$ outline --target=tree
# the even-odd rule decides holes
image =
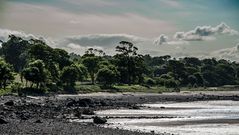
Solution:
[[[94,56],[91,56],[83,58],[82,64],[83,62],[83,64],[87,69],[91,79],[92,84],[95,84],[95,79],[97,71],[98,73],[99,67],[100,57]]]
[[[59,70],[62,70],[65,66],[69,66],[73,63],[70,61],[70,57],[66,51],[61,49],[54,49],[49,46],[44,42],[40,40],[34,39],[30,40],[31,46],[28,52],[33,60],[38,60],[36,59],[42,60],[45,64],[45,68],[50,72],[52,79],[53,82],[58,82],[59,80]]]
[[[45,85],[46,82],[48,77],[49,77],[49,73],[47,71],[45,67],[45,65],[42,60],[36,60],[28,64],[28,67],[23,70],[22,75],[25,79],[27,81],[29,81],[36,84],[36,88],[39,88],[40,85],[40,88]],[[32,88],[32,85],[31,86]]]
[[[77,67],[78,73],[78,81],[84,81],[82,80],[87,79],[87,68],[82,64],[75,64],[76,69]]]
[[[98,71],[97,76],[97,80],[105,86],[110,86],[118,81],[119,72],[117,70],[115,66],[111,65],[107,66],[105,66]]]
[[[77,68],[73,66],[66,66],[68,67],[64,67],[61,74],[61,81],[66,84],[66,86],[74,87],[75,86],[75,82],[77,81],[79,77],[79,73]]]
[[[126,83],[130,85],[130,84],[135,83],[142,83],[144,79],[143,78],[143,73],[147,72],[146,71],[146,66],[143,59],[142,55],[138,54],[137,53],[138,48],[133,45],[133,43],[125,41],[121,41],[119,46],[116,47],[116,51],[120,53],[114,56],[115,60],[115,63],[120,73],[120,80],[122,83]]]
[[[4,56],[5,61],[10,64],[13,65],[14,70],[18,72],[22,70],[25,65],[26,65],[28,57],[27,52],[27,51],[30,46],[29,42],[27,40],[23,40],[23,39],[14,35],[9,35],[9,40],[6,42],[4,42],[3,41],[1,50]]]
[[[4,88],[5,91],[6,86],[7,86],[13,82],[14,78],[13,70],[12,66],[11,66],[4,61],[2,61],[4,60],[0,58],[0,88]]]

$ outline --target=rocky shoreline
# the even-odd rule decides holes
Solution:
[[[115,129],[103,128],[96,124],[92,123],[85,124],[85,123],[70,122],[70,120],[75,119],[79,119],[90,118],[94,116],[94,111],[98,110],[111,109],[127,108],[132,109],[140,109],[140,104],[148,103],[163,102],[185,102],[196,101],[219,100],[232,100],[239,101],[239,91],[231,91],[229,92],[193,92],[175,93],[153,94],[131,93],[118,93],[114,94],[106,93],[89,94],[81,95],[59,95],[40,97],[20,97],[11,95],[5,96],[0,97],[0,134],[68,134],[97,135],[101,134],[108,135],[138,135],[155,134],[153,133],[144,133],[121,130],[122,129]]]

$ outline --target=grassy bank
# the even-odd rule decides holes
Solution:
[[[168,92],[173,91],[173,89],[169,89],[167,88],[155,86],[153,87],[149,87],[138,85],[115,85],[109,88],[106,88],[97,84],[93,85],[89,84],[79,84],[77,83],[75,87],[77,92],[82,93],[100,92],[136,92],[153,93],[157,93]]]
[[[158,93],[169,92],[173,92],[175,91],[174,88],[168,88],[157,86],[147,87],[149,86],[133,85],[113,85],[113,86],[109,88],[104,87],[101,85],[97,84],[93,85],[89,83],[83,83],[77,82],[75,88],[75,92],[81,94],[86,93],[105,92],[115,93],[118,92],[130,92],[135,93],[133,92],[151,93]],[[227,86],[219,87],[211,87],[205,88],[201,87],[197,88],[192,88],[184,87],[180,88],[180,91],[220,91],[234,91],[239,90],[238,86],[228,85]],[[0,89],[0,96],[13,93],[11,88],[10,86],[5,89],[7,90]],[[48,90],[47,94],[49,92]],[[64,93],[63,90],[62,92]]]

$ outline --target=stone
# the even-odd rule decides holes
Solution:
[[[7,102],[3,105],[10,106],[14,106],[14,102],[11,100]]]
[[[7,124],[8,122],[1,118],[0,119],[0,124]]]
[[[93,122],[96,124],[105,124],[107,122],[106,118],[104,118],[96,116],[96,117],[93,118]]]

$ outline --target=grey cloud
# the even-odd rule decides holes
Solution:
[[[131,35],[123,34],[96,34],[92,35],[84,35],[67,37],[58,41],[56,44],[56,47],[63,47],[70,51],[73,51],[77,53],[77,51],[80,53],[82,53],[82,48],[83,50],[90,47],[100,48],[106,50],[111,50],[115,48],[119,43],[121,41],[127,41],[132,42],[135,44],[142,42],[143,42],[148,39],[146,39],[139,37]]]
[[[173,40],[169,40],[168,36],[167,36],[163,34],[162,34],[157,38],[155,39],[153,44],[156,45],[165,45],[163,44],[172,45],[184,45],[189,43],[186,41]]]
[[[17,36],[21,37],[25,39],[29,39],[36,38],[35,36],[31,34],[27,34],[23,32],[17,31],[13,31],[5,29],[0,29],[0,40],[5,41],[3,42],[7,41],[7,40],[9,36],[9,35],[13,34]]]
[[[198,41],[209,40],[213,40],[215,39],[214,35],[219,34],[237,35],[239,34],[239,32],[231,28],[226,24],[224,23],[222,23],[214,27],[210,26],[198,26],[193,30],[186,32],[177,32],[174,36],[175,39],[189,41]]]
[[[225,59],[239,62],[239,42],[235,47],[222,49],[220,50],[215,51],[209,54],[209,56],[214,57],[220,59]]]
[[[160,35],[156,40],[155,38],[154,44],[157,45],[161,45],[168,42],[168,37],[165,35],[164,34]]]
[[[20,31],[16,31],[5,29],[0,29],[0,40],[4,42],[6,42],[8,39],[9,35],[13,35],[12,34],[16,36],[20,37],[26,40],[35,39],[39,39],[47,43],[47,44],[52,45],[54,44],[54,41],[50,39],[45,38],[41,36],[37,36],[32,34],[28,34],[24,32]]]

